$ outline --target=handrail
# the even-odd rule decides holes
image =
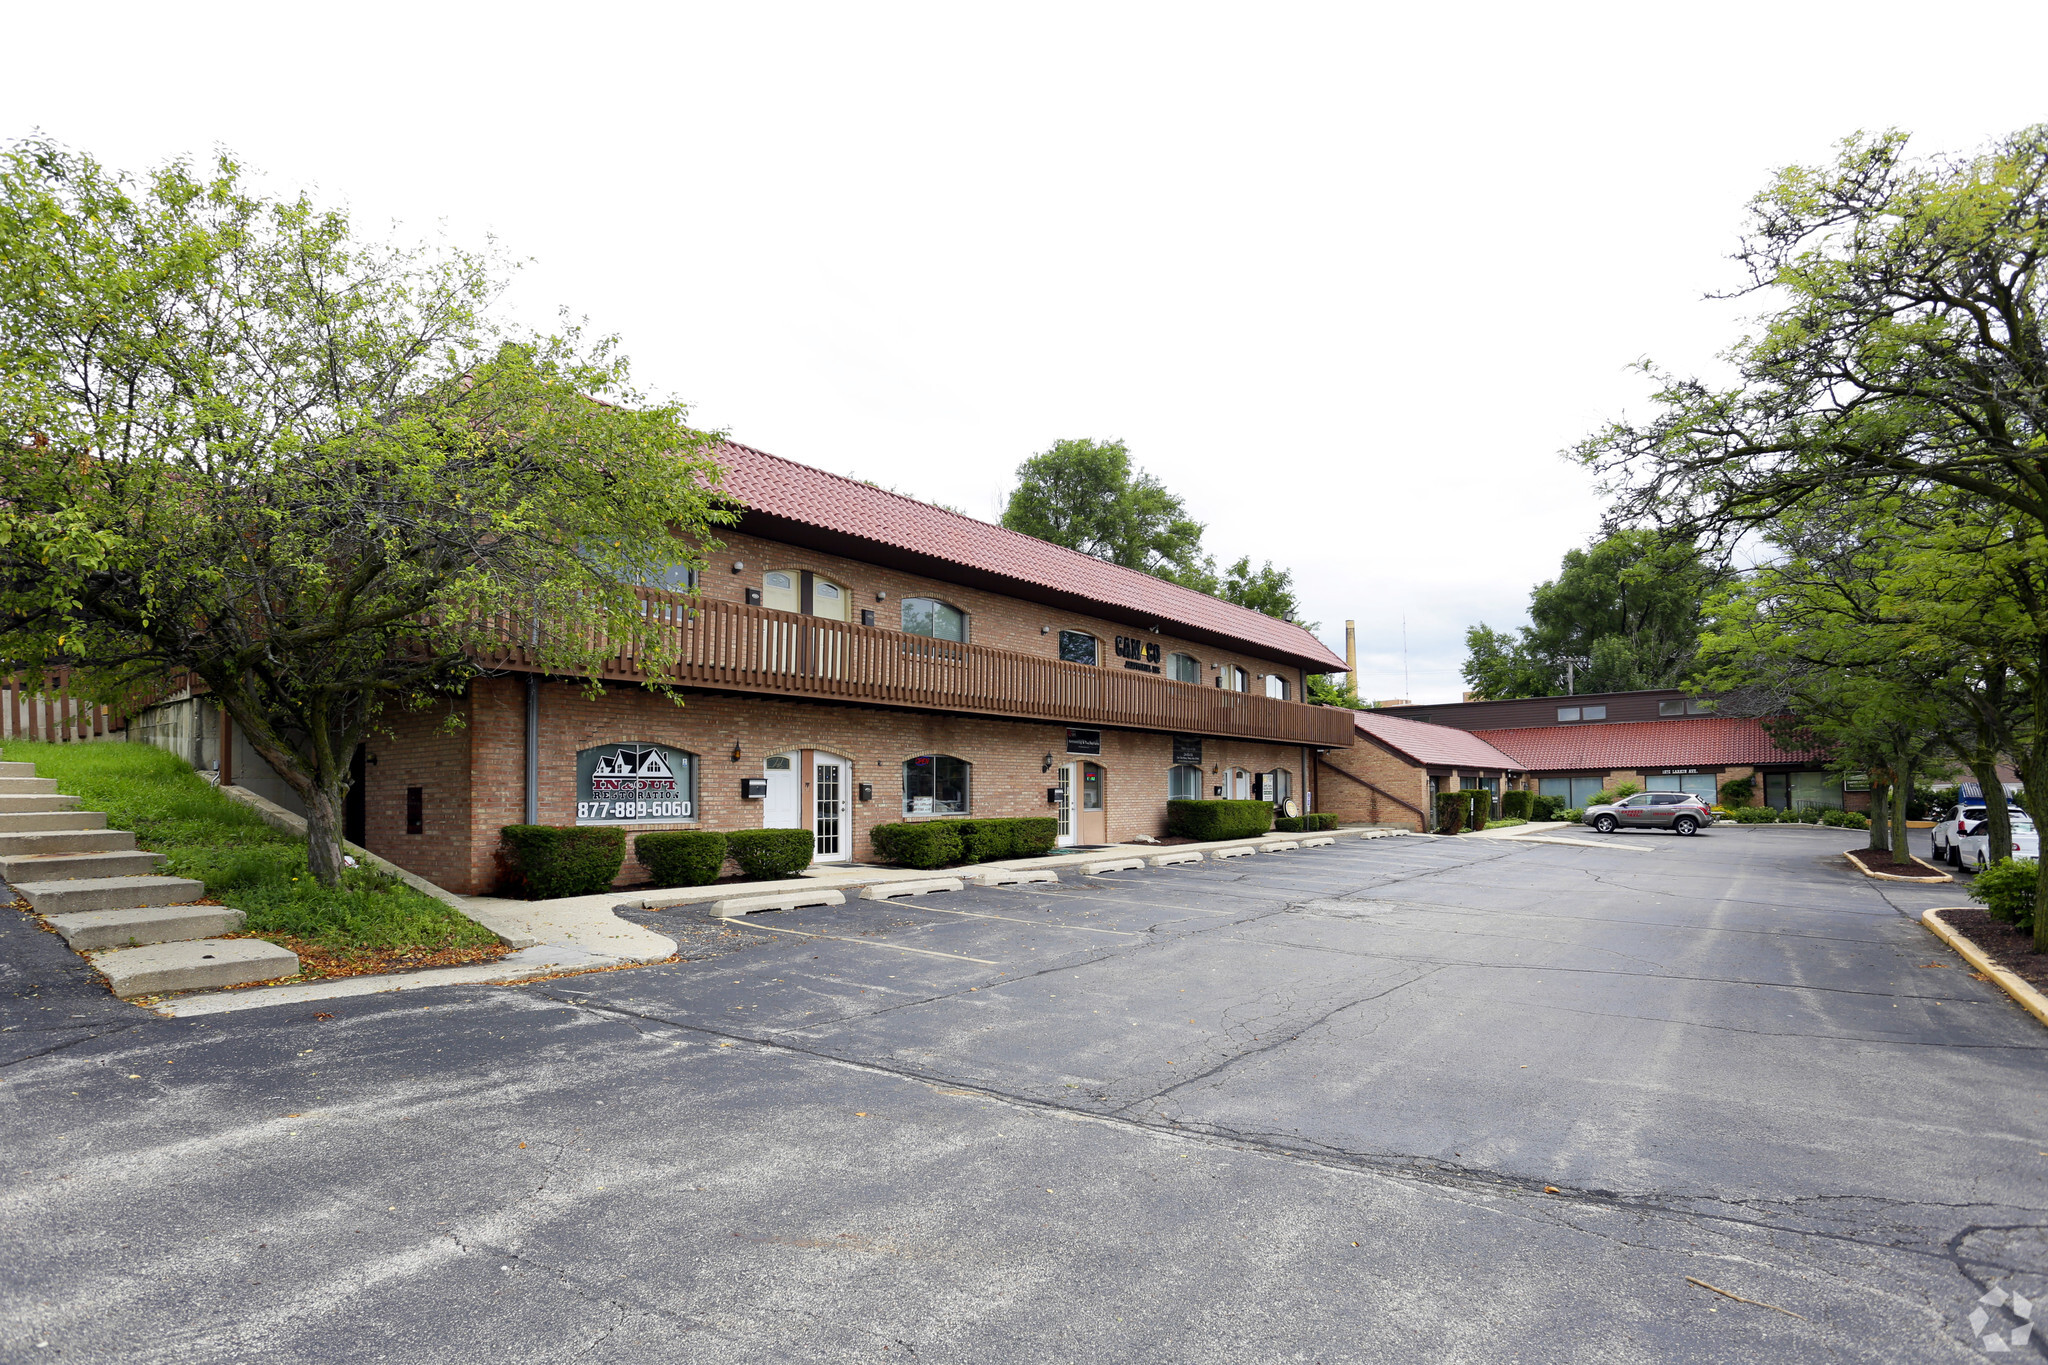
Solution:
[[[608,679],[668,682],[688,686],[831,698],[855,702],[1090,725],[1119,726],[1335,748],[1351,745],[1354,729],[1350,712],[1164,679],[1147,673],[1065,662],[998,648],[947,641],[776,610],[644,590],[654,616],[671,635],[676,659],[665,671],[625,648],[611,655],[601,672]],[[506,616],[492,623],[500,645],[480,651],[479,662],[508,671],[538,671],[538,651],[526,645],[531,623]]]

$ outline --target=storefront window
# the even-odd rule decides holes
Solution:
[[[909,815],[962,814],[968,812],[971,765],[963,760],[947,755],[923,755],[904,762],[904,814]]]
[[[1169,799],[1202,799],[1202,771],[1198,766],[1183,764],[1169,769]]]
[[[1603,776],[1572,776],[1568,777],[1542,777],[1539,782],[1539,794],[1563,799],[1570,808],[1582,808],[1589,803],[1592,797],[1602,789]]]
[[[1648,791],[1672,791],[1685,792],[1698,797],[1704,804],[1713,805],[1717,792],[1715,775],[1707,773],[1693,774],[1653,774],[1646,777],[1645,786]]]

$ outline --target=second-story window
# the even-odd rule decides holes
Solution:
[[[1224,664],[1215,681],[1218,687],[1239,692],[1249,691],[1250,674],[1244,668]]]
[[[1287,699],[1289,695],[1288,681],[1279,674],[1267,674],[1265,680],[1265,694],[1269,697],[1277,699]]]
[[[967,638],[967,621],[965,613],[945,603],[933,599],[907,598],[902,603],[903,629],[906,633],[950,641],[965,642]]]
[[[1177,652],[1169,655],[1167,674],[1173,680],[1185,683],[1198,683],[1200,675],[1198,662],[1193,655]]]
[[[1098,642],[1092,634],[1078,631],[1062,630],[1059,634],[1059,657],[1064,661],[1081,664],[1094,665],[1098,663]]]

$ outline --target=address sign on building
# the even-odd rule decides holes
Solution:
[[[672,822],[695,818],[693,756],[668,746],[641,742],[619,742],[582,750],[577,755],[577,823],[607,825]]]

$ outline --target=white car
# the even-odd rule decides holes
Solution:
[[[1990,862],[1990,821],[1980,819],[1970,824],[1958,842],[1957,849],[1961,862],[1981,872]],[[2011,857],[2038,860],[2040,856],[2039,834],[2030,817],[2018,810],[2010,814],[2011,834]]]
[[[1986,808],[1981,798],[1969,798],[1955,807],[1937,813],[1931,833],[1934,860],[1959,868],[1964,865],[1960,846],[1971,825],[1984,819]]]

